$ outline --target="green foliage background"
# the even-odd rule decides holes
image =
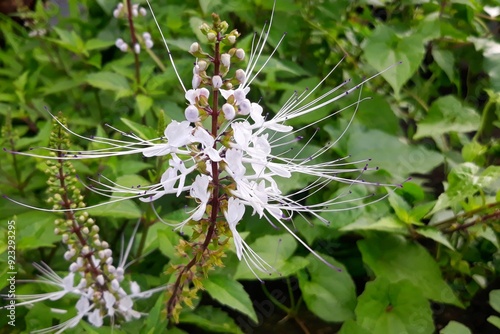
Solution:
[[[198,331],[231,333],[272,331],[276,332],[371,333],[489,333],[500,327],[499,235],[500,207],[500,143],[500,66],[499,17],[490,14],[500,10],[498,1],[441,0],[363,1],[278,0],[267,55],[286,31],[287,37],[252,88],[252,100],[261,100],[266,112],[276,112],[293,91],[313,87],[345,56],[318,96],[350,77],[355,84],[399,61],[403,63],[362,85],[362,95],[373,99],[362,103],[351,125],[352,108],[320,124],[320,130],[311,143],[314,148],[336,139],[350,126],[331,153],[331,159],[351,155],[350,162],[368,158],[381,170],[363,176],[366,180],[395,184],[413,178],[395,193],[383,187],[351,189],[357,197],[389,192],[388,198],[374,204],[322,215],[332,223],[328,227],[311,217],[312,227],[300,216],[292,221],[302,237],[332,263],[346,270],[338,273],[320,263],[287,234],[251,217],[245,220],[246,241],[281,273],[262,286],[234,254],[227,254],[226,267],[211,273],[205,283],[206,293],[193,310],[185,309],[179,327],[167,330],[174,333]],[[114,1],[72,1],[66,11],[49,2],[31,11],[0,19],[0,113],[3,147],[13,151],[47,145],[52,121],[44,106],[67,117],[70,129],[79,134],[121,137],[104,123],[151,139],[171,120],[182,120],[185,100],[151,16],[135,20],[138,33],[149,31],[156,46],[140,53],[140,81],[136,78],[133,54],[120,52],[114,45],[116,38],[131,39],[126,21],[113,18]],[[190,83],[193,59],[187,52],[192,41],[204,41],[197,27],[215,11],[243,34],[238,45],[249,52],[253,31],[260,31],[272,8],[272,1],[173,0],[152,2],[184,83]],[[181,237],[147,214],[147,208],[132,200],[91,210],[105,238],[118,252],[122,234],[129,236],[138,218],[143,222],[132,255],[139,260],[129,268],[129,275],[145,289],[170,281],[164,271],[176,256],[174,247]],[[2,199],[0,203],[0,288],[7,286],[7,220],[16,220],[18,279],[37,276],[30,263],[44,261],[57,271],[66,272],[68,264],[63,259],[64,248],[53,232],[56,214],[30,210]],[[46,207],[44,160],[2,153],[0,169],[0,192],[32,206]],[[94,177],[99,173],[123,185],[148,184],[161,170],[160,162],[137,157],[113,157],[105,160],[74,163],[79,175]],[[51,314],[49,307],[71,309],[75,301],[67,299],[17,310],[17,333],[51,326],[55,319],[66,319],[69,315]],[[160,294],[140,303],[139,310],[150,315],[116,329],[115,333],[166,333],[160,311],[164,305]],[[173,197],[158,202],[165,221],[181,221],[185,215],[185,199]],[[307,118],[295,119],[292,125],[306,125],[357,100],[353,95]],[[346,189],[333,184],[308,200],[333,198]],[[306,178],[280,185],[289,191],[305,186],[310,180]],[[39,292],[39,286],[18,283],[17,294]],[[84,323],[72,332],[108,333],[110,328],[93,329]],[[98,204],[105,199],[86,191],[87,204]],[[75,147],[86,149],[90,144],[73,136]],[[30,30],[47,29],[47,35],[29,37]],[[1,317],[0,324],[6,325],[7,317]]]

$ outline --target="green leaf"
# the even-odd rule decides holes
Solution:
[[[500,289],[496,289],[498,290],[492,290],[489,294],[489,302],[492,308],[496,311],[500,313]]]
[[[449,241],[444,235],[441,231],[434,227],[428,226],[420,228],[419,228],[415,230],[415,232],[427,238],[429,238],[437,242],[442,244],[452,250],[456,250],[454,248]]]
[[[118,92],[123,91],[130,90],[129,84],[126,78],[119,74],[111,72],[100,72],[96,73],[92,73],[88,74],[86,78],[86,82],[90,85],[97,88],[106,90],[110,90]]]
[[[343,323],[343,324],[340,331],[339,330],[338,334],[373,334],[368,330],[359,325],[355,320],[350,319]]]
[[[491,323],[491,324],[500,329],[500,317],[492,315],[487,318],[487,321]]]
[[[154,307],[149,311],[145,323],[146,327],[144,328],[144,332],[150,334],[157,334],[170,333],[170,330],[167,330],[166,326],[168,321],[163,315],[162,317],[162,312],[165,307],[164,294],[160,294],[160,295],[156,302]]]
[[[380,130],[392,135],[397,135],[400,130],[399,122],[387,99],[381,96],[373,96],[373,98],[369,101],[369,105],[360,112],[356,114],[356,120],[361,122],[362,124],[371,129],[375,129]]]
[[[395,218],[390,216],[384,217],[376,221],[375,221],[368,216],[365,216],[360,218],[353,223],[341,228],[340,231],[357,231],[368,230],[388,232],[395,233],[406,234],[408,230],[405,224]]]
[[[139,114],[141,117],[145,115],[146,112],[150,109],[153,104],[153,99],[150,97],[142,94],[138,94],[136,97],[137,109],[138,107]]]
[[[462,307],[461,303],[454,294],[452,290],[446,283],[441,276],[441,272],[438,265],[425,248],[419,244],[406,240],[400,236],[382,235],[359,241],[358,246],[361,252],[363,261],[372,269],[377,277],[382,277],[386,278],[391,282],[397,282],[401,280],[408,280],[414,284],[417,290],[427,298],[439,302],[447,303]]]
[[[466,199],[473,196],[481,190],[484,190],[490,187],[495,187],[495,184],[500,180],[500,167],[496,166],[491,166],[481,172],[480,167],[472,163],[464,163],[454,167],[448,176],[448,187],[445,193],[441,194],[435,206],[429,214],[430,215],[445,208],[459,204]]]
[[[102,49],[107,48],[115,44],[115,42],[113,41],[107,40],[103,40],[94,38],[94,39],[87,40],[85,44],[85,48],[88,52],[89,51],[97,49]]]
[[[54,39],[48,39],[63,47],[72,52],[78,54],[82,54],[88,57],[88,53],[86,52],[84,43],[80,36],[78,36],[76,32],[72,30],[61,29],[57,27],[53,27],[54,31],[60,36],[60,40]]]
[[[382,71],[390,66],[401,62],[401,64],[382,74],[396,92],[398,93],[401,88],[412,76],[415,73],[424,57],[425,51],[423,43],[423,36],[413,33],[408,33],[403,36],[399,36],[389,27],[385,25],[379,25],[373,32],[371,36],[367,38],[364,49],[367,62],[377,70]]]
[[[358,304],[355,311],[358,324],[373,334],[403,333],[410,334],[430,334],[434,333],[434,327],[432,317],[432,312],[428,301],[412,283],[407,280],[402,280],[398,282],[391,282],[385,278],[377,278],[375,281],[367,283],[364,291],[358,299]]]
[[[440,49],[436,47],[432,47],[432,55],[435,61],[438,65],[446,74],[451,82],[453,82],[455,77],[455,59],[452,52],[447,50]]]
[[[237,326],[232,318],[225,312],[217,308],[210,306],[200,306],[193,312],[182,312],[180,316],[180,323],[187,324],[193,324],[206,331],[231,334],[230,333],[238,334],[242,333],[241,329]]]
[[[160,252],[171,259],[176,258],[177,254],[176,247],[178,245],[181,238],[177,233],[172,230],[172,227],[164,225],[167,228],[157,229],[163,224],[157,224],[156,227],[157,227],[156,231],[149,231],[148,235],[148,239],[158,239],[154,246],[159,247]],[[149,246],[153,240],[147,240],[146,250],[147,248],[150,252],[151,250]]]
[[[439,136],[440,135],[451,132],[469,132],[477,130],[480,124],[480,116],[473,109],[465,107],[462,104],[456,97],[449,95],[447,96],[438,98],[437,100],[433,102],[426,117],[418,123],[418,127],[414,139],[419,139],[425,137]]]
[[[272,267],[276,270],[268,274],[255,270],[258,276],[263,279],[280,279],[294,274],[298,271],[306,266],[308,262],[305,258],[297,256],[292,256],[297,247],[297,243],[294,237],[288,233],[280,235],[267,235],[259,238],[249,245],[250,248]],[[255,275],[249,268],[245,261],[242,260],[238,265],[234,278],[239,280],[242,279],[253,280],[257,279]]]
[[[21,250],[36,249],[42,247],[53,247],[54,242],[60,241],[60,237],[54,234],[54,222],[58,217],[58,215],[51,213],[41,212],[33,210],[19,215],[14,219],[10,219],[15,221],[16,243],[16,250]],[[0,253],[6,250],[7,236],[0,241]]]
[[[389,197],[388,199],[391,206],[394,210],[396,214],[397,217],[402,221],[407,224],[418,224],[419,222],[414,221],[411,216],[409,212],[410,211],[410,207],[402,197],[393,192],[389,192]]]
[[[110,217],[119,218],[136,219],[141,217],[142,213],[136,203],[131,200],[125,200],[117,202],[111,202],[92,208],[88,209],[87,212],[91,215],[99,217]]]
[[[210,275],[202,282],[205,289],[211,296],[213,298],[222,304],[241,312],[249,317],[254,323],[258,324],[258,318],[252,305],[252,301],[247,293],[244,289],[242,284],[227,276],[223,275]]]
[[[121,121],[132,130],[135,134],[139,136],[143,139],[152,139],[157,137],[155,129],[153,129],[144,125],[131,121],[125,118],[120,118]]]
[[[348,152],[353,156],[357,157],[372,158],[371,166],[376,166],[389,172],[396,178],[404,178],[411,174],[417,173],[422,174],[426,174],[443,162],[443,156],[436,152],[429,150],[422,146],[410,145],[400,140],[396,137],[377,130],[363,130],[359,129],[355,132],[351,131],[347,145]],[[360,163],[360,167],[365,166]]]
[[[458,322],[454,321],[450,321],[447,326],[443,328],[440,332],[440,334],[472,334],[472,333],[469,328],[462,324]]]
[[[409,281],[405,280],[393,283],[384,278],[377,278],[374,282],[368,282],[362,295],[358,299],[358,305],[356,309],[357,322],[364,328],[369,330],[371,334],[394,333],[433,333],[434,328],[432,318],[432,313],[429,303]]]
[[[342,271],[335,270],[319,260],[311,253],[307,258],[310,263],[306,269],[299,272],[298,276],[299,280],[299,285],[305,302],[309,310],[325,321],[338,322],[342,322],[354,318],[354,310],[356,303],[356,289],[353,281],[346,269],[342,264],[331,257],[319,254],[328,262]]]

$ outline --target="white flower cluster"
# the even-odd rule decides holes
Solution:
[[[146,9],[137,4],[133,4],[131,8],[131,12],[133,17],[144,16],[148,15]],[[116,18],[119,18],[127,15],[127,10],[125,6],[124,6],[122,2],[120,2],[114,10],[112,15]]]
[[[16,295],[16,299],[21,301],[16,303],[16,307],[28,305],[47,300],[56,301],[67,295],[75,295],[79,297],[75,307],[77,311],[77,315],[70,319],[57,325],[34,332],[37,333],[47,333],[51,332],[62,333],[66,330],[74,327],[84,318],[95,327],[101,327],[106,317],[112,318],[111,324],[118,318],[124,321],[129,321],[139,318],[142,314],[133,309],[135,299],[149,298],[153,293],[164,290],[165,286],[142,292],[136,282],[130,282],[129,292],[125,291],[121,286],[124,281],[124,272],[126,265],[126,261],[132,245],[134,236],[130,241],[126,251],[122,256],[117,267],[113,266],[112,252],[107,242],[99,240],[98,234],[93,234],[94,244],[99,246],[100,250],[93,254],[95,250],[91,250],[88,245],[79,250],[69,242],[70,237],[66,232],[63,236],[63,242],[68,243],[68,249],[64,255],[65,260],[72,261],[68,275],[62,278],[47,265],[34,263],[34,267],[42,274],[41,279],[29,281],[31,282],[50,285],[58,290],[49,293],[25,295]],[[84,212],[81,217],[89,219]],[[59,227],[55,233],[60,234]]]
[[[141,43],[147,49],[151,49],[154,44],[152,40],[150,32],[144,32],[142,35],[142,39],[136,35],[138,42],[134,43],[133,48],[133,53],[139,54],[141,50]],[[125,7],[121,1],[114,10],[112,15],[116,18],[124,18],[128,16],[128,11],[126,5]],[[148,15],[146,9],[142,7],[137,4],[132,4],[131,11],[132,17],[144,16]],[[123,52],[127,52],[130,47],[122,38],[118,38],[115,42],[115,46]],[[134,35],[135,33],[133,30],[132,32]]]

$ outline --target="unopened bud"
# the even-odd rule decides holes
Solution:
[[[219,28],[221,33],[226,33],[224,32],[228,30],[229,25],[226,21],[222,21],[219,25]]]
[[[235,55],[239,60],[243,60],[245,57],[245,51],[242,49],[240,48],[236,50]]]
[[[250,113],[251,109],[251,104],[249,100],[247,99],[244,100],[244,101],[240,103],[239,108],[239,114],[243,115],[247,115]]]
[[[199,75],[195,74],[194,76],[193,74],[192,85],[193,89],[197,89],[201,83],[202,79]]]
[[[216,75],[214,76],[213,76],[212,80],[212,84],[215,89],[219,89],[222,85],[223,84],[222,79],[220,76]]]
[[[199,28],[201,32],[205,35],[206,35],[210,32],[211,28],[207,23],[202,23]]]
[[[232,35],[229,35],[227,38],[227,39],[229,43],[230,44],[234,44],[236,41],[236,36]]]
[[[189,105],[185,110],[185,114],[186,120],[188,120],[190,122],[196,122],[200,120],[199,117],[199,113],[198,108],[197,108],[193,105]]]
[[[137,42],[134,46],[134,51],[136,54],[140,54],[140,46]]]
[[[239,69],[235,72],[235,76],[238,81],[238,82],[243,83],[246,81],[246,76],[245,72],[241,69]]]
[[[221,55],[221,61],[224,66],[228,68],[230,67],[230,58],[231,58],[229,54],[225,53]]]
[[[146,40],[145,41],[145,45],[147,49],[151,49],[152,48],[154,44],[152,40],[150,39]]]
[[[147,12],[145,8],[141,7],[139,9],[139,14],[142,16],[146,16],[147,14]]]
[[[228,120],[232,120],[235,116],[236,113],[234,108],[231,104],[227,103],[226,103],[222,106],[222,110],[226,119]]]
[[[216,40],[216,34],[214,32],[210,32],[207,34],[207,38],[209,42],[215,42]]]
[[[193,43],[192,43],[190,47],[189,52],[193,54],[193,53],[197,53],[197,52],[201,51],[201,49],[199,43],[195,42]]]
[[[199,60],[197,64],[199,67],[199,71],[204,71],[208,68],[208,64],[207,62],[203,60]]]

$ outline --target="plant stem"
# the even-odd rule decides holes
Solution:
[[[219,167],[218,162],[211,161],[212,169],[212,186],[213,186],[211,198],[211,213],[209,219],[209,227],[204,241],[200,248],[189,262],[178,274],[172,290],[172,295],[167,303],[167,317],[169,320],[172,318],[175,307],[179,301],[180,295],[184,286],[189,279],[189,275],[186,280],[183,280],[184,276],[189,273],[196,264],[203,259],[203,255],[207,250],[210,243],[214,237],[217,219],[220,208],[220,203],[219,192],[220,188],[219,171]],[[218,88],[213,88],[213,96],[212,111],[211,115],[212,119],[212,126],[211,133],[214,138],[217,138],[218,126],[218,117],[219,113],[218,106],[218,97],[219,93]],[[213,60],[214,66],[214,76],[220,74],[220,40],[223,38],[219,32],[215,44],[215,48]],[[216,148],[216,143],[214,143],[214,148]]]

